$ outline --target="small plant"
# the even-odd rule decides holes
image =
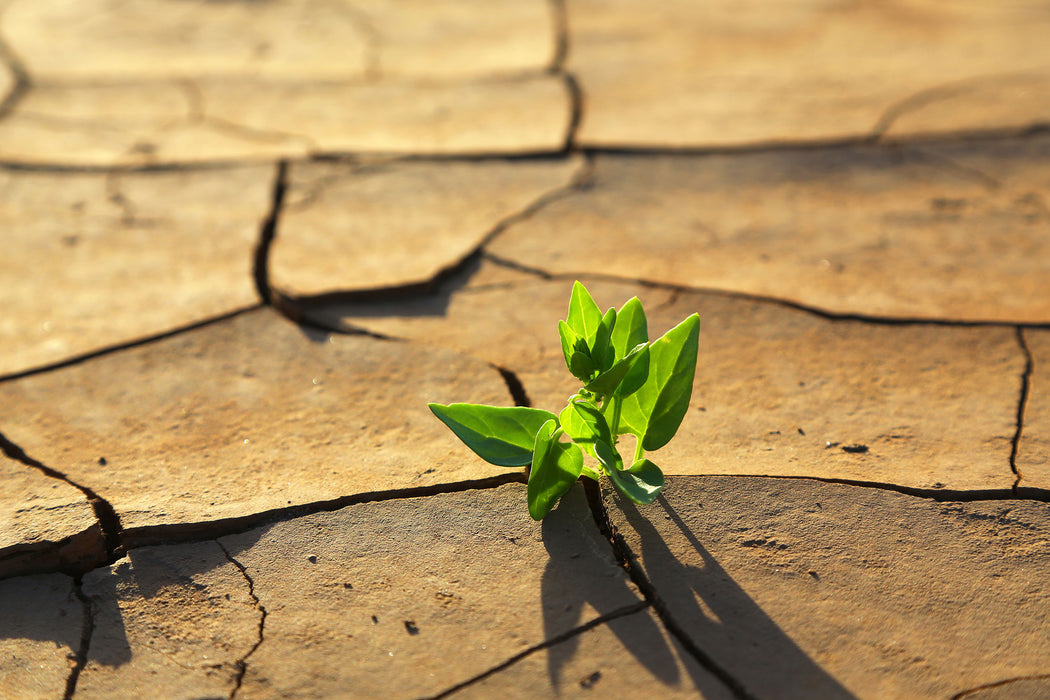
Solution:
[[[573,285],[567,318],[558,325],[565,362],[570,372],[585,384],[558,415],[540,409],[525,407],[499,407],[462,403],[428,404],[433,413],[481,458],[493,464],[508,467],[531,466],[526,489],[530,516],[540,521],[582,475],[597,481],[603,472],[620,492],[638,504],[650,504],[665,485],[662,470],[644,455],[667,444],[679,428],[689,406],[698,353],[699,317],[694,313],[654,342],[649,343],[646,317],[641,302],[634,296],[617,311],[611,308],[602,314],[587,289],[578,281]],[[637,439],[632,461],[627,468],[617,448],[620,435],[633,434]],[[585,454],[597,462],[598,469],[585,462]]]

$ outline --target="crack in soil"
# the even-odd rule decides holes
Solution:
[[[758,700],[737,679],[697,645],[693,641],[673,617],[669,609],[659,596],[651,582],[637,563],[637,556],[633,553],[623,537],[612,524],[601,495],[601,488],[599,484],[588,479],[583,479],[585,491],[592,516],[600,532],[608,541],[616,559],[653,609],[667,630],[695,660],[702,667],[721,681],[738,700]]]
[[[338,291],[306,296],[287,294],[278,289],[270,288],[267,281],[265,288],[269,296],[265,298],[280,312],[294,322],[333,332],[367,335],[383,339],[394,339],[348,324],[327,322],[311,312],[315,307],[333,303],[384,301],[418,298],[445,291],[450,294],[453,287],[457,288],[465,284],[482,257],[486,255],[485,247],[514,224],[527,220],[552,203],[570,196],[587,187],[592,175],[592,160],[585,157],[580,166],[570,177],[568,183],[544,192],[520,210],[501,219],[484,235],[476,246],[457,260],[443,267],[427,279],[393,286],[347,291]],[[263,271],[266,275],[266,261],[257,259]],[[269,243],[266,252],[259,254],[268,256]]]
[[[1016,421],[1016,430],[1011,442],[1011,450],[1009,458],[1009,463],[1015,479],[1012,489],[1015,496],[1019,495],[1020,484],[1023,479],[1023,475],[1017,464],[1017,458],[1025,420],[1025,413],[1030,392],[1031,378],[1034,367],[1034,359],[1026,341],[1023,327],[1019,326],[1016,329],[1016,337],[1021,350],[1025,358],[1025,367],[1022,374]],[[1024,491],[1042,491],[1038,489],[1026,489]]]
[[[973,502],[1007,500],[1025,500],[1050,503],[1050,490],[1037,488],[1026,488],[1019,492],[1014,488],[962,490],[921,488],[882,482],[868,481],[829,477],[764,474],[705,474],[692,476],[711,476],[737,478],[748,478],[804,480],[897,492],[906,495],[932,500],[938,502]]]
[[[262,308],[263,304],[255,304],[250,306],[165,331],[97,349],[48,364],[0,376],[0,383],[15,380],[48,372],[80,364],[95,358],[137,347],[152,344],[178,335],[182,333],[206,327],[213,324],[220,323]]]
[[[66,681],[66,685],[62,700],[72,700],[81,673],[86,664],[91,642],[95,628],[92,604],[83,591],[81,575],[74,578],[74,594],[80,602],[83,608],[84,622],[81,634],[80,643],[74,657],[74,665]]]
[[[961,700],[969,695],[983,691],[1008,685],[1013,683],[1031,680],[1050,680],[1050,674],[1040,674],[1042,675],[1022,676],[1009,678],[968,689],[951,696],[950,700]]]
[[[650,607],[650,602],[646,601],[639,602],[596,618],[580,626],[550,638],[515,655],[503,662],[472,678],[456,685],[434,696],[428,696],[427,700],[438,700],[449,696],[461,690],[508,668],[526,657],[580,635],[594,628],[616,619],[637,613]]]
[[[7,66],[15,82],[6,95],[0,101],[0,120],[13,111],[31,87],[31,82],[29,74],[24,64],[7,43],[0,32],[0,64]],[[7,2],[0,9],[0,26],[2,26],[2,15],[7,9]]]
[[[692,286],[642,278],[634,278],[611,274],[587,271],[577,272],[559,272],[555,273],[483,251],[482,258],[505,268],[531,275],[544,280],[583,280],[587,279],[619,283],[635,284],[654,289],[662,289],[680,293],[691,293],[770,304],[807,313],[831,322],[860,322],[881,325],[920,325],[944,327],[981,328],[1019,328],[1050,329],[1050,322],[1040,323],[1021,323],[1005,320],[967,320],[919,317],[872,316],[856,313],[839,313],[772,296],[713,288]]]
[[[525,407],[531,407],[532,403],[528,396],[523,384],[515,373],[510,369],[492,364],[491,366],[499,372],[505,382],[514,402],[514,406]]]
[[[584,96],[581,86],[573,73],[565,72],[562,75],[570,100],[570,111],[563,151],[567,153],[572,152],[576,145],[577,136],[583,117]]]
[[[909,148],[908,153],[933,166],[944,170],[948,170],[962,175],[984,187],[991,192],[997,191],[1003,187],[1003,183],[998,179],[974,167],[966,165],[941,154],[931,153],[920,148]]]
[[[569,34],[567,10],[565,0],[549,0],[552,24],[552,29],[554,34],[555,50],[548,71],[550,75],[559,75],[565,71],[565,65],[569,50]]]
[[[254,252],[253,275],[257,292],[263,303],[267,305],[273,305],[274,294],[269,279],[269,258],[285,196],[287,189],[287,183],[288,161],[282,159],[277,165],[272,191],[271,208],[261,225],[259,239]]]
[[[234,687],[230,693],[229,700],[234,700],[242,685],[247,669],[248,660],[253,655],[263,642],[265,638],[265,625],[268,613],[255,592],[254,581],[248,573],[246,567],[233,557],[227,548],[219,541],[215,540],[217,544],[231,563],[238,569],[248,584],[249,593],[255,608],[261,613],[258,628],[258,638],[251,648],[234,664],[237,669]]]
[[[492,477],[442,484],[377,491],[340,497],[333,499],[283,507],[237,517],[205,522],[166,524],[145,526],[126,529],[123,534],[123,544],[126,551],[146,546],[212,540],[225,536],[243,533],[257,527],[318,513],[338,510],[350,505],[461,492],[470,490],[495,488],[512,483],[526,484],[525,471],[510,471]]]
[[[111,504],[90,488],[76,482],[61,472],[47,466],[26,454],[24,450],[0,432],[0,452],[10,459],[42,472],[45,476],[61,481],[79,490],[85,497],[92,508],[101,532],[106,560],[113,561],[123,556],[124,550],[122,539],[123,532],[119,518]],[[91,569],[100,562],[91,562]]]

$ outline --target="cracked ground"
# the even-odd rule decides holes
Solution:
[[[1038,3],[807,2],[529,0],[510,2],[0,0],[0,300],[0,700],[96,698],[470,698],[600,697],[1017,699],[1050,697],[1050,42],[1050,8]],[[663,496],[646,508],[623,501],[606,483],[577,484],[540,524],[525,509],[526,472],[482,463],[428,412],[426,402],[560,407],[577,386],[564,368],[556,325],[579,278],[604,309],[640,297],[654,337],[695,311],[702,319],[693,401],[675,440],[652,456],[669,476]]]

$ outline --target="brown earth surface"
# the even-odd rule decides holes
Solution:
[[[142,0],[0,0],[0,300],[0,699],[477,697],[932,698],[1038,698],[1050,695],[1050,236],[1050,9],[1031,2],[714,2],[326,0]],[[575,485],[542,523],[526,511],[528,469],[485,464],[431,415],[427,401],[561,408],[579,385],[565,370],[557,328],[575,279],[585,282],[602,309],[641,299],[653,339],[692,313],[700,314],[700,351],[690,407],[674,440],[651,456],[668,476],[665,491],[648,507],[626,502],[605,480]]]

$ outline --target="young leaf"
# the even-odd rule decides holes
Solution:
[[[587,381],[597,372],[589,353],[582,351],[574,351],[569,360],[569,367],[570,371],[574,376],[582,381]]]
[[[572,364],[571,359],[580,338],[565,321],[559,321],[558,327],[563,353],[567,367],[572,371]]]
[[[614,363],[616,359],[615,351],[610,342],[611,337],[616,321],[616,309],[610,308],[603,317],[594,338],[590,353],[595,365],[598,370],[603,372],[609,369]]]
[[[612,394],[623,395],[631,393],[641,386],[648,372],[648,349],[646,344],[642,343],[629,351],[626,356],[586,385],[586,389],[600,395],[607,396]],[[645,371],[637,385],[627,391],[623,388],[622,383],[628,374],[636,376],[638,372],[632,372],[639,363],[644,364]],[[621,390],[626,392],[621,394]]]
[[[630,349],[635,347],[639,344],[648,342],[647,323],[645,314],[641,302],[637,297],[633,297],[625,303],[617,313],[617,322],[612,332],[611,339],[617,358],[623,358]]]
[[[699,316],[693,314],[650,345],[648,378],[643,386],[623,401],[619,432],[637,434],[645,450],[655,450],[665,445],[675,434],[688,409],[697,360],[699,335]]]
[[[573,397],[560,415],[561,425],[567,435],[593,457],[604,462],[598,455],[595,449],[595,445],[600,442],[612,446],[612,437],[610,429],[604,417],[592,402]]]
[[[579,336],[589,341],[594,338],[602,321],[602,314],[588,291],[581,282],[577,281],[573,285],[566,322],[569,327]]]
[[[535,520],[541,520],[578,479],[583,470],[583,456],[579,446],[570,442],[566,443],[558,440],[562,430],[558,428],[556,420],[552,419],[545,422],[537,432],[534,447],[532,465],[527,486],[527,498],[530,515]]]
[[[617,321],[611,337],[611,343],[617,358],[623,358],[637,346],[648,342],[647,322],[644,310],[640,301],[636,296],[625,303],[617,313]],[[640,357],[630,368],[629,372],[624,376],[615,395],[621,397],[627,396],[638,390],[647,381],[649,370],[649,358],[647,352],[644,357]]]
[[[643,505],[651,503],[661,491],[665,482],[664,475],[657,465],[647,459],[639,459],[628,470],[611,472],[609,474],[611,480],[620,492],[636,503]]]
[[[528,465],[531,461],[537,433],[542,425],[549,420],[557,420],[556,416],[548,411],[525,407],[503,407],[458,403],[447,405],[429,403],[429,408],[443,422],[471,449],[483,459],[498,466],[513,467]]]

